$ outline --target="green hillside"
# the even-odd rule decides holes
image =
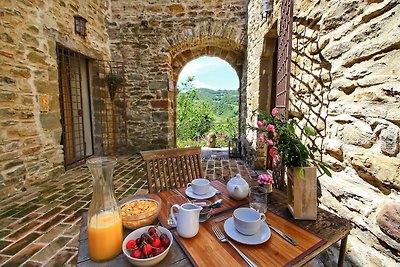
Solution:
[[[178,88],[177,105],[177,140],[178,146],[197,145],[205,146],[206,142],[205,138],[208,133],[217,133],[217,146],[226,146],[226,139],[238,135],[239,96],[238,91],[218,90],[213,90],[202,88],[200,89],[188,87]]]
[[[197,92],[197,99],[206,101],[212,104],[215,110],[216,115],[228,117],[238,116],[238,105],[239,95],[238,91],[230,90],[215,90],[200,88],[202,89],[193,89]]]

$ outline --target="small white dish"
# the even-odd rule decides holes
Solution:
[[[188,197],[196,199],[208,199],[212,197],[216,194],[217,190],[213,187],[211,186],[210,185],[209,190],[206,194],[200,195],[195,194],[190,186],[185,189],[185,193]]]
[[[158,226],[158,234],[161,235],[161,233],[165,233],[168,237],[170,239],[170,243],[169,245],[165,250],[165,251],[158,255],[150,258],[142,259],[138,259],[131,257],[126,245],[129,240],[135,240],[140,237],[143,233],[148,233],[148,228],[156,226],[154,225],[148,225],[150,226],[145,226],[135,230],[126,236],[122,244],[122,250],[124,255],[125,255],[129,262],[130,262],[135,266],[144,267],[153,266],[157,264],[163,260],[167,255],[173,243],[173,236],[171,232],[167,229],[161,226]]]
[[[260,229],[256,234],[252,235],[244,235],[237,231],[234,225],[234,222],[232,217],[231,217],[225,221],[224,226],[224,230],[227,235],[232,239],[240,243],[250,245],[256,245],[261,244],[265,242],[269,239],[271,235],[271,231],[267,224],[263,222],[261,225]]]

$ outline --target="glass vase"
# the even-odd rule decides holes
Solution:
[[[122,221],[121,212],[114,194],[112,180],[114,168],[116,164],[116,158],[112,157],[98,157],[87,160],[87,165],[93,177],[93,190],[92,199],[89,207],[87,223],[88,227],[88,239],[89,255],[92,260],[97,261],[106,261],[116,257],[119,253],[120,255],[123,238]]]

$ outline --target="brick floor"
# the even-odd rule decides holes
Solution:
[[[87,211],[91,199],[92,185],[92,178],[86,166],[81,166],[67,171],[61,176],[46,180],[36,184],[27,190],[9,198],[0,201],[0,266],[72,266],[76,265],[78,238],[82,213]],[[143,160],[137,155],[126,155],[118,157],[118,161],[114,174],[114,189],[119,200],[131,194],[148,192]],[[257,176],[256,172],[247,167],[243,161],[216,157],[212,155],[203,159],[203,167],[206,176],[210,179],[222,178],[228,179],[238,172],[246,179],[253,179]]]

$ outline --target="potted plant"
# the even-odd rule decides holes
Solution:
[[[124,83],[124,79],[123,76],[110,72],[112,73],[107,74],[105,78],[105,81],[108,87],[111,100],[113,100],[117,91],[122,84]]]
[[[316,219],[317,215],[317,169],[331,177],[331,174],[321,161],[314,157],[314,153],[318,149],[314,146],[304,145],[295,132],[296,125],[298,127],[297,121],[294,119],[287,120],[275,107],[270,114],[254,112],[253,116],[257,115],[257,126],[250,126],[250,128],[257,131],[259,140],[267,145],[269,154],[272,158],[279,159],[286,168],[288,188],[288,207],[295,219],[308,219],[306,220]],[[308,136],[314,135],[314,130],[306,125],[303,129]]]
[[[263,187],[265,187],[268,194],[272,193],[273,189],[273,186],[274,182],[272,173],[269,169],[267,172],[268,173],[264,173],[259,175],[257,180],[258,184],[258,186]]]

